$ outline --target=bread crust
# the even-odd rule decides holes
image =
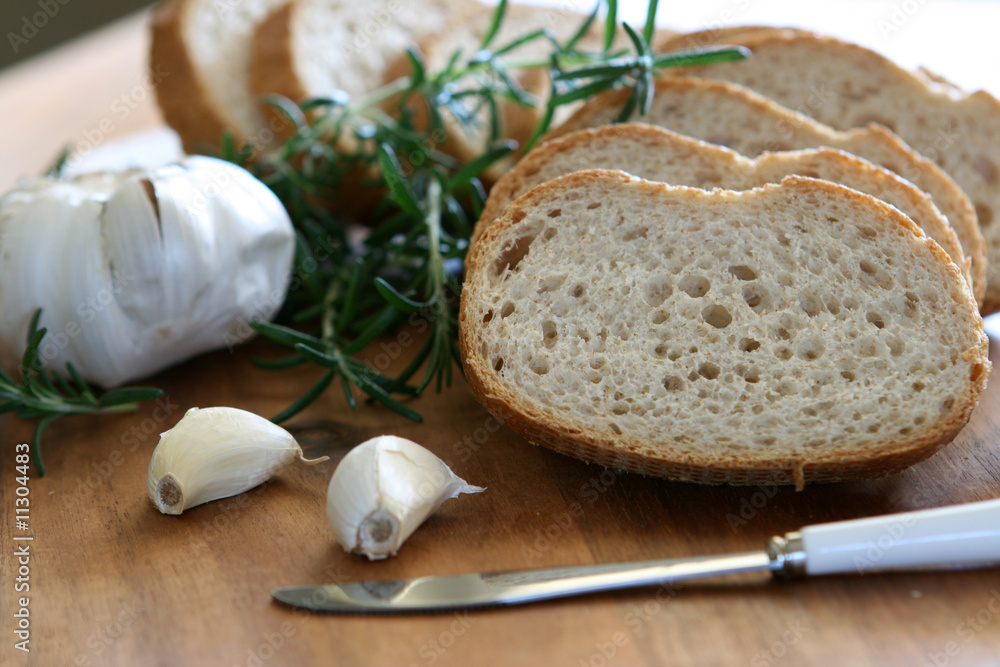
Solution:
[[[214,150],[218,148],[223,132],[229,128],[211,100],[206,83],[191,58],[191,50],[187,40],[185,26],[190,19],[194,0],[166,0],[156,7],[152,15],[151,26],[150,66],[163,74],[155,89],[157,101],[165,120],[180,136],[184,149],[187,153],[204,152],[206,148]]]
[[[807,457],[757,455],[753,458],[710,456],[696,450],[681,454],[671,450],[671,443],[635,443],[622,436],[614,438],[580,426],[565,414],[547,412],[517,396],[479,352],[482,342],[469,312],[478,296],[477,276],[491,267],[500,243],[530,209],[571,188],[587,188],[596,183],[617,183],[622,187],[636,188],[653,197],[667,193],[681,200],[707,196],[739,196],[735,193],[720,191],[706,195],[705,191],[643,181],[622,172],[596,170],[577,172],[540,185],[516,200],[484,233],[467,260],[467,277],[461,300],[459,342],[464,368],[472,394],[488,411],[527,440],[571,456],[610,467],[673,480],[709,484],[793,484],[800,489],[806,484],[891,475],[931,456],[952,439],[966,423],[986,383],[990,365],[987,355],[988,342],[979,319],[972,336],[979,342],[961,354],[971,365],[970,378],[947,412],[928,427],[904,436],[881,438],[872,447],[850,451],[814,451]],[[779,184],[759,189],[791,188],[833,193],[854,205],[865,207],[919,235],[919,231],[906,216],[872,197],[826,182],[792,175]],[[969,313],[975,315],[974,301],[957,269],[940,247],[928,239],[922,239],[932,256],[961,284]]]

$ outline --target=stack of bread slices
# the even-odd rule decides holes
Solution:
[[[468,384],[483,406],[528,440],[590,462],[681,481],[745,484],[837,481],[891,474],[927,458],[953,439],[971,416],[991,369],[981,316],[1000,309],[1000,103],[984,92],[967,95],[934,74],[906,71],[868,49],[805,31],[757,26],[657,37],[658,52],[727,42],[749,46],[753,54],[745,61],[666,73],[657,83],[652,108],[636,123],[612,125],[628,91],[609,91],[588,102],[497,181],[471,239],[460,312],[460,342]],[[157,94],[165,116],[189,149],[217,144],[223,129],[262,145],[288,130],[259,106],[258,95],[275,92],[299,101],[341,90],[359,96],[396,76],[406,46],[419,45],[432,63],[444,61],[452,46],[474,45],[488,24],[489,9],[460,7],[457,0],[384,1],[350,5],[340,0],[243,0],[224,18],[213,0],[166,0],[154,19],[153,59],[167,74]],[[579,24],[548,9],[517,7],[510,14],[517,32],[537,25],[563,31]],[[504,116],[508,136],[522,142],[537,118],[511,108]],[[455,135],[445,143],[460,158],[476,157],[482,138]],[[525,88],[542,89],[536,75],[524,73]]]

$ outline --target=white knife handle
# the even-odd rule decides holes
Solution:
[[[953,506],[831,523],[806,526],[799,531],[807,574],[860,573],[893,568],[977,565],[1000,563],[1000,499]]]

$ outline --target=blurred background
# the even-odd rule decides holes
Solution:
[[[68,40],[137,10],[152,5],[152,0],[0,0],[0,26],[3,38],[0,48],[0,69],[19,62]]]
[[[923,65],[945,75],[959,85],[972,89],[983,88],[1000,95],[1000,53],[992,46],[996,41],[996,26],[1000,25],[1000,0],[766,0],[660,0],[657,21],[662,25],[685,30],[754,23],[782,24],[816,29],[855,41],[885,53],[909,68]],[[21,62],[111,21],[154,4],[152,0],[0,0],[0,69]],[[618,0],[622,17],[640,23],[646,6],[645,0]],[[518,0],[588,11],[596,0]],[[484,0],[489,5],[497,0]]]

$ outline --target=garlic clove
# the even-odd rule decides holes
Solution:
[[[253,413],[229,407],[191,408],[173,428],[163,433],[152,455],[147,477],[147,489],[150,498],[159,511],[165,514],[180,514],[186,509],[211,501],[243,493],[267,480],[297,458],[310,465],[327,460],[326,456],[312,460],[305,459],[300,446],[286,430]]]
[[[454,473],[440,458],[414,442],[394,436],[381,436],[367,441],[352,449],[342,460],[334,472],[328,488],[327,501],[328,518],[338,543],[347,551],[365,555],[371,560],[382,559],[395,554],[406,539],[446,500],[464,493],[479,493],[486,489],[468,484]]]

